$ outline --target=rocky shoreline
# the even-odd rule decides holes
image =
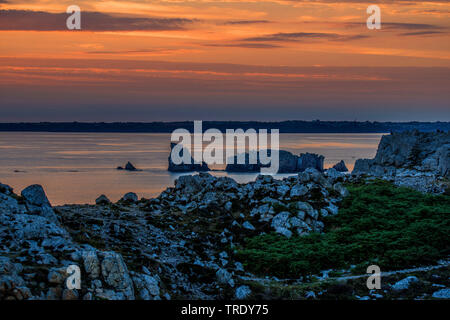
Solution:
[[[331,299],[338,297],[332,292],[342,290],[348,299],[449,298],[449,263],[441,262],[442,268],[411,271],[407,276],[392,274],[383,281],[383,290],[370,292],[360,282],[349,289],[349,284],[359,280],[349,278],[336,284],[328,275],[338,270],[324,270],[321,274],[304,276],[286,282],[269,274],[263,279],[250,272],[234,252],[250,238],[272,233],[286,240],[324,232],[326,219],[337,216],[342,202],[349,194],[346,184],[363,183],[381,177],[362,170],[359,164],[353,175],[346,175],[333,168],[324,173],[310,167],[298,174],[281,180],[261,175],[252,182],[240,184],[228,177],[215,177],[207,173],[183,176],[176,180],[174,187],[168,188],[155,199],[140,199],[133,193],[128,193],[115,204],[104,196],[98,197],[96,205],[68,205],[52,207],[41,186],[34,185],[24,189],[19,196],[9,186],[0,184],[0,299],[13,300],[33,299],[105,300],[214,299],[273,299],[284,298],[279,293],[297,287],[296,299]],[[81,288],[72,290],[67,288],[68,268],[73,264],[81,269]],[[417,283],[422,285],[423,291],[411,293]],[[351,269],[338,271],[344,276],[353,274]],[[384,152],[382,146],[377,153],[378,160]],[[439,177],[440,181],[447,181],[447,174]]]
[[[441,131],[433,132],[408,131],[408,132],[393,133],[382,137],[376,155],[374,159],[360,159],[356,161],[354,169],[352,173],[358,175],[364,174],[392,181],[397,185],[409,187],[424,192],[442,193],[448,189],[449,185],[448,181],[450,176],[450,133]]]

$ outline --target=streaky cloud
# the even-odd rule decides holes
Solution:
[[[114,16],[109,14],[97,12],[82,12],[82,30],[93,31],[148,31],[171,30],[183,30],[189,24],[195,21],[191,19],[179,18],[149,18]],[[66,21],[69,15],[65,13],[54,13],[39,11],[17,10],[0,10],[0,30],[54,31],[60,31],[67,30]]]

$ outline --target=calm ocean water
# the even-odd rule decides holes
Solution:
[[[167,170],[170,140],[170,134],[98,133],[4,133],[0,134],[0,182],[12,186],[17,194],[27,186],[33,184],[42,184],[52,205],[79,203],[94,203],[99,194],[104,194],[115,201],[127,192],[135,192],[141,197],[149,198],[157,195],[168,186],[172,186],[174,181],[181,174],[171,174]],[[329,167],[342,159],[351,171],[357,158],[373,158],[382,134],[280,134],[280,149],[287,150],[297,154],[305,152],[314,152],[325,156],[325,167]],[[256,174],[229,174],[217,170],[214,175],[229,176],[242,183],[255,179]],[[116,166],[123,165],[129,160],[137,167],[144,170],[140,172],[128,172],[115,170]],[[287,175],[277,175],[282,177]]]

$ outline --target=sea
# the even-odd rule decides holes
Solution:
[[[152,198],[168,187],[173,186],[175,179],[184,174],[175,174],[167,171],[170,148],[170,134],[140,133],[47,133],[25,132],[0,132],[0,183],[9,184],[18,195],[26,187],[33,184],[42,185],[52,205],[77,204],[93,204],[99,195],[104,194],[113,201],[118,201],[126,192],[135,192],[139,197]],[[297,154],[308,152],[320,154],[325,157],[325,168],[329,168],[342,159],[351,171],[357,158],[371,158],[375,156],[378,144],[383,134],[334,134],[324,133],[322,134],[280,134],[280,149]],[[229,176],[241,184],[256,179],[257,173],[228,173],[215,166],[216,170],[209,173],[218,176]],[[116,170],[117,166],[123,166],[129,161],[142,171],[132,172]],[[274,178],[282,178],[290,175],[278,174]]]

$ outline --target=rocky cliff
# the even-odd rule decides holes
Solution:
[[[352,174],[360,175],[365,174],[381,177],[394,179],[398,184],[410,186],[427,191],[442,191],[446,186],[445,180],[449,178],[450,174],[450,132],[431,132],[407,131],[409,132],[393,133],[382,137],[376,155],[374,159],[358,159],[355,164]]]

